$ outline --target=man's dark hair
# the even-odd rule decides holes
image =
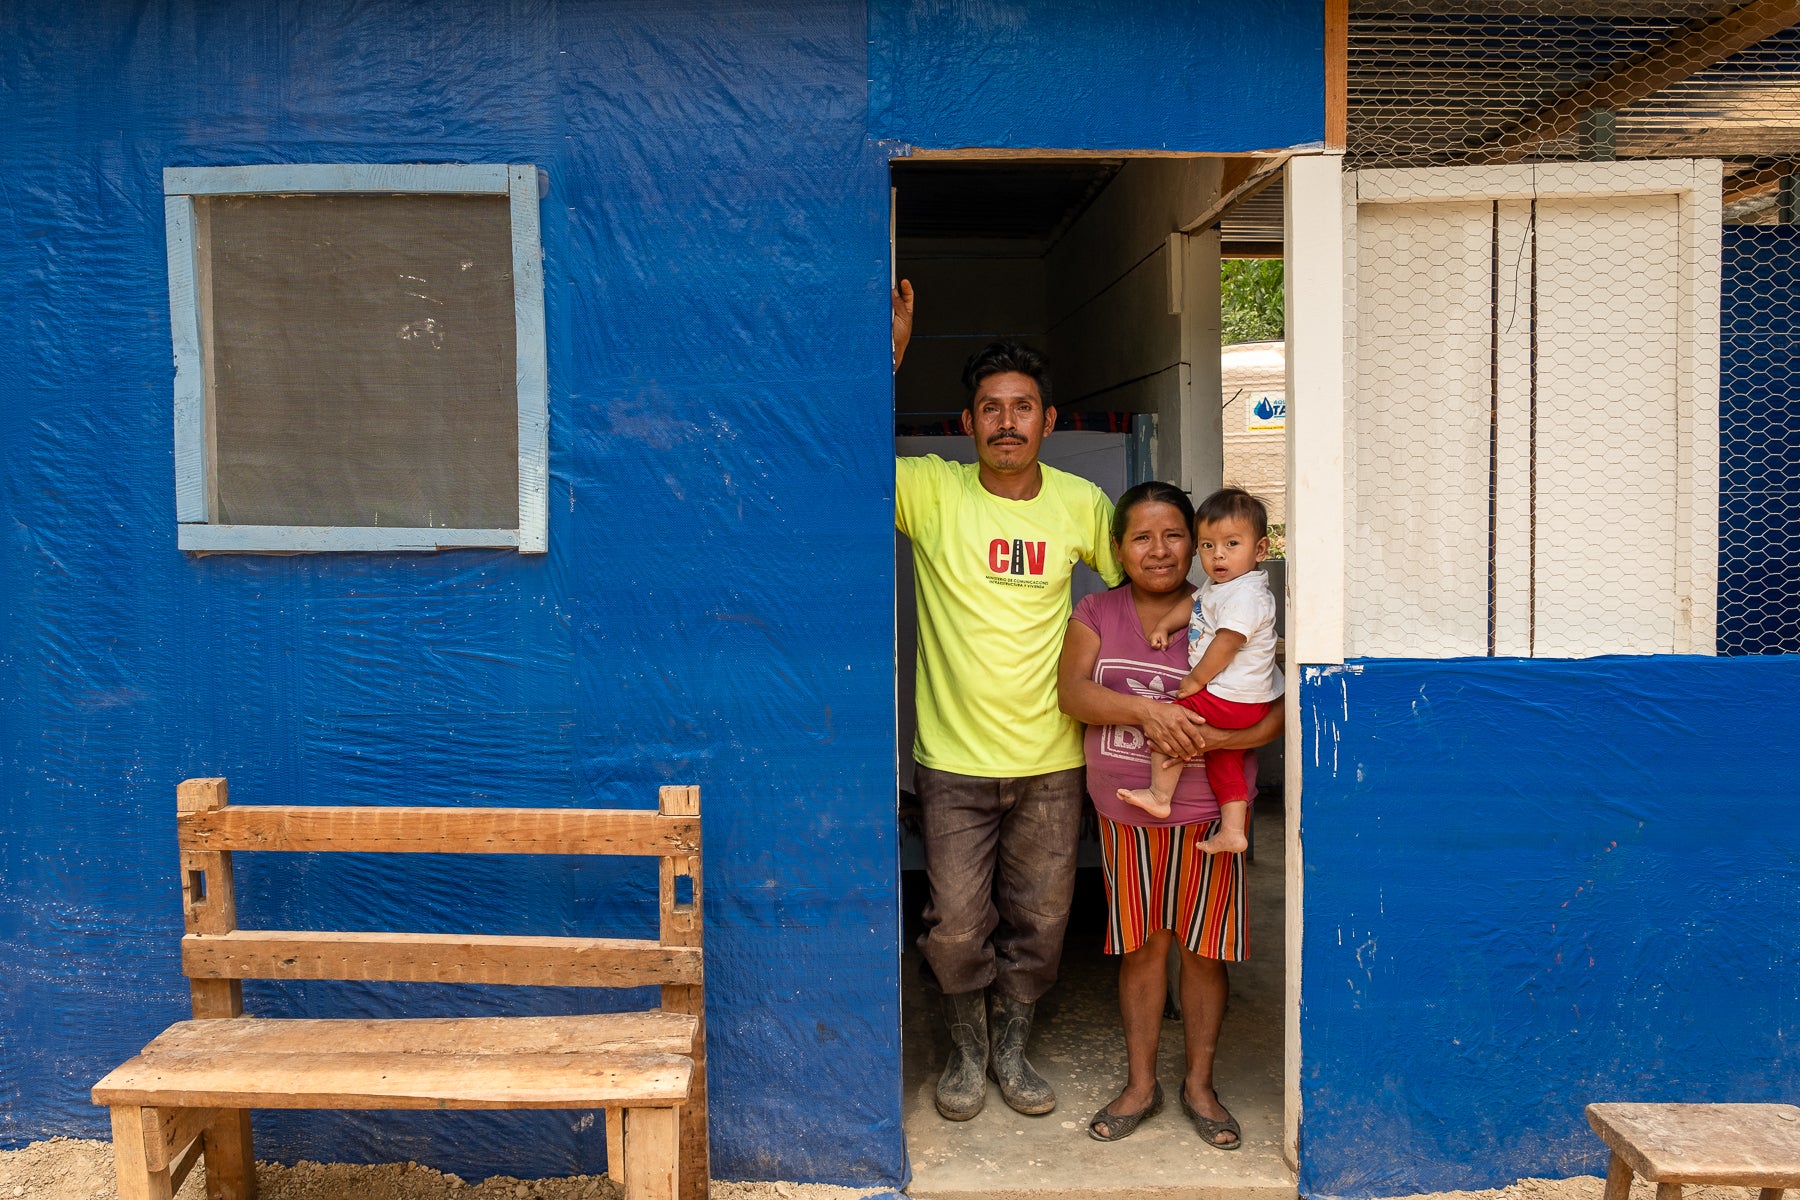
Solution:
[[[1241,488],[1222,488],[1205,498],[1195,511],[1195,526],[1202,522],[1210,524],[1233,519],[1247,521],[1258,540],[1267,536],[1267,510],[1262,502]]]
[[[1044,355],[1025,344],[1007,338],[990,343],[970,357],[963,370],[962,379],[970,406],[981,381],[996,374],[1017,372],[1030,377],[1037,385],[1044,407],[1051,405],[1051,385],[1049,364]]]
[[[1152,503],[1164,503],[1174,506],[1182,516],[1185,525],[1190,531],[1194,528],[1195,514],[1191,501],[1186,492],[1171,484],[1159,481],[1149,481],[1132,487],[1122,494],[1116,504],[1111,527],[1112,539],[1115,544],[1122,543],[1132,510],[1141,504]]]

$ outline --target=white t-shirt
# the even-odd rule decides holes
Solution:
[[[1244,635],[1245,643],[1205,689],[1222,699],[1243,703],[1266,703],[1283,695],[1284,679],[1276,662],[1275,603],[1265,571],[1254,569],[1221,585],[1208,578],[1199,583],[1189,630],[1189,666],[1197,665],[1213,641],[1216,631],[1227,630]]]

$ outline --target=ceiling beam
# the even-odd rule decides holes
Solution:
[[[1261,191],[1279,176],[1290,155],[1282,154],[1270,157],[1246,157],[1228,160],[1221,172],[1221,182],[1218,198],[1192,220],[1182,226],[1179,232],[1191,234],[1203,231],[1215,224],[1234,207]]]
[[[1555,140],[1569,133],[1587,111],[1619,111],[1719,62],[1800,21],[1800,0],[1753,0],[1721,18],[1668,39],[1585,83],[1576,91],[1496,134],[1473,155],[1473,161],[1492,163],[1514,162],[1532,152],[1542,142]]]

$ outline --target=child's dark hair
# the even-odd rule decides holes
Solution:
[[[1211,524],[1229,520],[1243,520],[1250,525],[1258,541],[1267,536],[1268,521],[1266,508],[1262,502],[1242,489],[1228,487],[1216,491],[1204,499],[1195,511],[1196,530],[1201,522]]]

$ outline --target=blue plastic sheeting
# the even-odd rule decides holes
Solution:
[[[1650,657],[1563,661],[1386,661],[1304,670],[1300,700],[1305,730],[1303,841],[1305,849],[1301,1190],[1307,1196],[1363,1197],[1503,1185],[1522,1177],[1604,1171],[1603,1147],[1587,1128],[1581,1109],[1592,1101],[1780,1101],[1800,1092],[1800,903],[1800,807],[1793,790],[1800,773],[1800,658]]]
[[[1719,602],[1719,645],[1721,653],[1746,654],[1800,653],[1800,369],[1796,357],[1800,335],[1800,227],[1786,226],[1725,226],[1723,238],[1721,393],[1721,526]]]
[[[873,134],[928,148],[989,147],[1236,152],[1318,143],[1324,136],[1323,4],[1286,0],[1150,0],[1128,4],[1109,0],[870,0],[870,123]]]
[[[655,2],[12,4],[0,65],[6,136],[0,140],[0,339],[9,353],[0,391],[0,1144],[108,1130],[88,1087],[186,1009],[173,826],[176,782],[221,773],[241,801],[654,806],[659,783],[699,783],[704,796],[714,1173],[893,1186],[902,1180],[894,795],[891,453],[886,151],[866,136],[867,15],[833,0],[762,8]],[[551,180],[542,208],[551,389],[550,553],[489,553],[186,557],[176,549],[162,168],[269,162],[535,162]],[[328,862],[242,857],[244,924],[593,932],[648,918],[650,879],[624,866],[536,860]],[[548,1114],[259,1114],[260,1156],[421,1161],[470,1176],[598,1170],[605,1143],[594,1115]],[[278,1014],[314,997],[362,1013],[396,992],[413,1014],[455,1009],[440,988],[250,987],[252,1009]],[[595,999],[544,992],[526,998],[540,1012]]]

